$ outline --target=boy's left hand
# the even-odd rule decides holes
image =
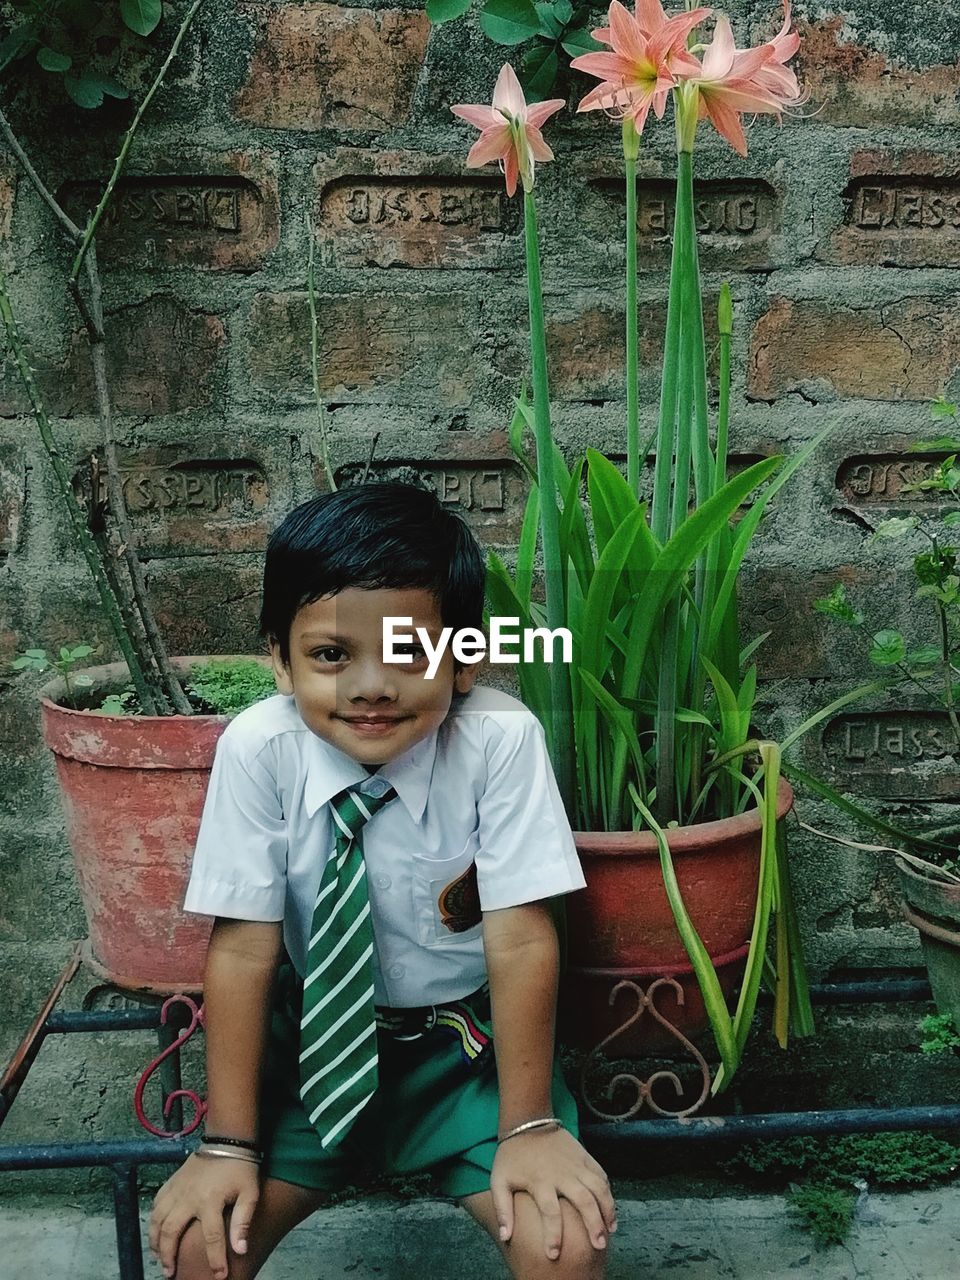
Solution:
[[[546,1257],[552,1259],[559,1257],[562,1240],[562,1216],[559,1201],[561,1197],[569,1201],[580,1213],[594,1248],[605,1248],[608,1234],[616,1230],[616,1208],[605,1171],[570,1133],[563,1129],[542,1132],[532,1131],[508,1139],[497,1150],[491,1174],[491,1190],[502,1242],[512,1237],[514,1222],[514,1192],[525,1191],[531,1196],[540,1211]]]

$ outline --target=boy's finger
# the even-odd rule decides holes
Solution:
[[[514,1219],[514,1206],[512,1190],[507,1186],[496,1179],[491,1179],[491,1189],[493,1204],[499,1228],[499,1237],[502,1242],[506,1242],[511,1239],[513,1233]]]
[[[597,1177],[590,1172],[581,1173],[581,1180],[594,1196],[599,1207],[607,1230],[611,1232],[616,1231],[617,1221],[616,1205],[608,1182],[605,1177]]]
[[[607,1238],[607,1229],[597,1197],[591,1188],[582,1181],[561,1187],[561,1193],[579,1212],[594,1248],[601,1249],[606,1248]]]
[[[180,1239],[195,1215],[182,1212],[178,1214],[172,1212],[162,1221],[157,1238],[157,1250],[160,1263],[165,1276],[173,1276]]]
[[[563,1226],[561,1209],[556,1191],[551,1188],[539,1192],[531,1191],[540,1213],[545,1255],[553,1261],[559,1256],[562,1245]]]
[[[243,1192],[238,1197],[231,1216],[230,1235],[231,1246],[236,1253],[243,1254],[247,1251],[247,1240],[251,1223],[258,1199],[258,1188]]]
[[[206,1209],[201,1215],[200,1221],[204,1239],[209,1267],[214,1280],[226,1280],[228,1273],[224,1221],[222,1213]]]

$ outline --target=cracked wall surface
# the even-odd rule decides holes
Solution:
[[[271,527],[324,481],[310,379],[306,217],[314,227],[321,370],[336,475],[356,480],[378,435],[374,474],[414,477],[463,510],[481,537],[509,559],[519,538],[526,481],[511,459],[506,430],[526,365],[522,219],[495,171],[464,168],[475,133],[449,114],[450,103],[486,101],[502,59],[472,18],[432,30],[419,7],[207,0],[137,139],[98,244],[125,493],[164,636],[176,653],[255,652],[261,551]],[[926,638],[911,590],[909,544],[869,541],[877,520],[930,507],[903,487],[921,476],[912,444],[937,433],[927,402],[960,390],[960,5],[919,6],[910,0],[855,0],[841,8],[799,2],[792,8],[804,41],[799,64],[812,98],[801,117],[753,122],[745,160],[705,130],[697,147],[697,206],[704,293],[711,309],[725,280],[734,302],[731,463],[738,467],[830,434],[772,505],[744,568],[743,642],[760,634],[761,728],[782,737],[814,710],[870,676],[864,645],[813,611],[813,602],[842,580],[873,630],[896,625],[913,641]],[[40,738],[34,679],[8,669],[18,650],[84,641],[116,654],[76,551],[10,359],[0,367],[0,1059],[14,1047],[84,927],[52,764]],[[624,457],[623,214],[618,129],[596,112],[578,117],[570,107],[549,124],[556,160],[536,171],[557,440],[569,456],[588,445]],[[68,258],[44,205],[0,151],[0,251],[61,450],[81,492],[90,492],[98,434],[83,337],[63,284]],[[795,826],[791,836],[797,898],[816,976],[918,964],[916,937],[899,919],[890,856],[859,851]],[[851,718],[798,748],[797,760],[895,821],[952,823],[960,797],[960,768],[914,705],[893,702]],[[126,104],[80,113],[39,70],[5,82],[4,109],[47,182],[80,217],[102,186],[131,113]],[[18,1135],[127,1132],[132,1079],[149,1050],[143,1042],[59,1047],[19,1102]],[[674,152],[670,120],[645,132],[638,165],[641,437],[654,428],[670,249]],[[766,0],[737,0],[730,10],[740,46],[776,32],[780,20]],[[803,803],[808,826],[856,839],[860,835],[821,802]],[[82,970],[65,1002],[99,998],[94,977]],[[588,83],[565,72],[556,91],[575,105]],[[148,68],[135,64],[130,81],[142,96]],[[169,44],[179,3],[157,36]]]

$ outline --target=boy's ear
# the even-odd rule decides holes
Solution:
[[[472,689],[480,667],[481,661],[470,664],[458,666],[455,672],[454,685],[455,691],[459,694],[466,694]]]
[[[292,695],[294,691],[289,669],[289,665],[284,663],[282,659],[278,642],[271,640],[269,645],[273,672],[277,689],[280,694]]]

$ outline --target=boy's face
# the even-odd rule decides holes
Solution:
[[[386,663],[383,658],[383,620],[385,616],[412,617],[412,626],[397,629],[415,635],[417,626],[425,629],[436,646],[443,625],[437,598],[424,588],[384,589],[349,588],[301,607],[292,621],[289,637],[290,663],[282,662],[278,644],[270,645],[278,691],[293,695],[303,722],[318,736],[363,765],[380,765],[394,759],[439,728],[449,709],[454,691],[465,693],[472,687],[477,666],[456,670],[448,645],[434,678],[426,680],[427,658],[418,643],[410,647],[414,662],[406,664]]]

